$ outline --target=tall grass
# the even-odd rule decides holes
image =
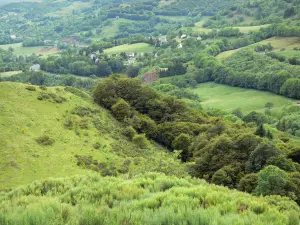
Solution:
[[[167,225],[172,224],[185,225],[189,224],[201,225],[216,224],[220,225],[237,224],[254,224],[295,225],[299,224],[299,208],[296,203],[280,196],[262,197],[256,197],[226,188],[208,184],[204,181],[190,178],[180,178],[159,173],[148,173],[129,179],[125,177],[101,177],[100,175],[78,176],[62,179],[51,179],[34,182],[29,185],[19,187],[10,191],[0,193],[0,225],[33,225],[37,224],[50,225],[74,224],[83,225],[122,224],[140,224]]]

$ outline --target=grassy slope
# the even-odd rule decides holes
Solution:
[[[194,93],[198,94],[202,102],[201,105],[205,108],[218,108],[228,112],[240,107],[242,111],[246,112],[255,111],[259,111],[263,112],[265,109],[265,104],[268,102],[274,102],[274,110],[279,110],[290,104],[295,104],[296,101],[268,92],[259,91],[251,89],[247,89],[218,84],[211,82],[207,83],[199,84],[196,89],[189,89]]]
[[[128,157],[143,157],[146,159],[140,159],[142,163],[130,167],[131,172],[142,170],[151,170],[151,166],[155,167],[159,165],[159,158],[170,159],[166,168],[160,168],[173,172],[177,169],[169,169],[168,166],[175,165],[174,168],[180,168],[181,164],[168,155],[160,146],[152,147],[146,151],[137,149],[134,144],[128,141],[121,133],[121,128],[118,122],[114,120],[110,114],[105,110],[93,104],[91,99],[87,100],[72,94],[66,91],[62,88],[48,88],[47,92],[51,92],[67,98],[66,102],[60,104],[51,102],[47,100],[38,101],[37,97],[41,90],[37,87],[36,91],[25,90],[26,84],[4,82],[0,84],[0,155],[0,189],[25,184],[34,180],[50,177],[61,177],[80,174],[85,174],[88,172],[75,164],[78,162],[74,155],[90,155],[97,160],[108,164],[113,163],[118,167]],[[68,129],[64,128],[64,124],[67,119],[72,118],[75,124],[85,119],[89,120],[93,120],[94,118],[81,118],[70,113],[77,106],[87,106],[93,109],[97,109],[100,111],[95,116],[100,122],[100,130],[95,128],[92,122],[88,122],[88,129]],[[44,135],[47,135],[54,139],[55,143],[51,146],[40,146],[35,139]],[[100,150],[96,150],[92,147],[98,141],[101,145]],[[110,145],[118,143],[121,147],[115,148]]]
[[[76,225],[109,224],[113,225],[126,224],[143,224],[156,225],[171,224],[178,225],[182,224],[199,225],[227,225],[231,224],[240,225],[250,224],[255,225],[269,224],[278,225],[299,225],[299,208],[296,203],[280,197],[255,197],[248,194],[209,184],[201,180],[188,178],[180,179],[176,177],[168,177],[162,174],[154,173],[147,173],[131,179],[109,177],[103,178],[97,175],[87,176],[77,176],[73,178],[38,181],[27,186],[19,187],[9,192],[0,192],[0,222],[4,225],[12,224],[17,225],[41,224],[46,225]]]
[[[137,43],[135,44],[130,44],[132,45],[125,44],[127,45],[122,45],[107,49],[104,52],[108,54],[115,54],[123,52],[131,52],[144,53],[151,52],[155,49],[150,44],[144,43]]]
[[[274,51],[278,51],[284,48],[285,49],[289,51],[296,47],[300,47],[300,38],[298,37],[272,37],[272,38],[250,45],[250,47],[259,44],[265,44],[272,43],[270,44],[274,47]],[[220,59],[226,58],[230,56],[241,49],[243,48],[239,48],[239,49],[232,50],[223,52],[218,55],[217,58]],[[245,48],[247,47],[242,47]]]
[[[11,47],[14,49],[14,54],[17,55],[30,55],[34,54],[41,55],[46,55],[55,54],[59,52],[59,49],[55,47],[38,46],[34,47],[24,47],[23,48],[22,43],[18,43],[14,44],[0,45],[0,49],[1,48],[5,50],[9,50],[7,49]]]

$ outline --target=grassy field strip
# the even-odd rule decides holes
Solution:
[[[144,43],[138,43],[129,45],[127,44],[118,46],[104,50],[105,53],[108,54],[115,54],[123,52],[127,52],[125,53],[131,52],[144,53],[151,52],[155,49],[150,44]]]
[[[221,59],[222,59],[226,58],[230,56],[241,49],[249,47],[252,47],[259,44],[266,44],[270,43],[274,48],[275,52],[277,49],[277,51],[282,49],[289,50],[293,50],[293,48],[298,47],[300,47],[300,37],[273,37],[271,38],[245,47],[233,50],[226,51],[219,54],[216,58]],[[284,53],[284,52],[285,51],[281,52]]]
[[[45,55],[56,54],[60,51],[58,48],[49,46],[44,46],[28,47],[24,47],[23,48],[22,43],[18,43],[14,44],[0,45],[0,48],[7,50],[11,47],[15,51],[13,51],[15,55],[30,55],[34,54],[39,55]]]
[[[20,73],[23,71],[10,71],[8,72],[0,72],[0,77],[7,77],[15,75]]]
[[[251,89],[247,89],[218,84],[211,82],[199,84],[196,89],[189,89],[194,93],[198,94],[200,98],[202,106],[205,108],[217,108],[225,111],[230,112],[237,108],[241,108],[243,112],[257,111],[264,112],[266,103],[269,102],[275,103],[273,109],[280,110],[287,106],[291,104],[296,104],[296,100],[292,100],[279,95],[274,94],[269,92],[260,91]]]

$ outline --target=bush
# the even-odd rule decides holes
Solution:
[[[132,139],[133,141],[138,147],[143,148],[147,148],[150,144],[150,143],[146,137],[145,134],[142,134],[138,135],[134,135],[133,139]]]
[[[115,118],[121,121],[123,121],[127,116],[127,118],[131,116],[131,108],[129,104],[123,99],[122,98],[116,102],[111,108],[113,115],[114,113]]]
[[[55,140],[46,135],[44,135],[36,139],[36,142],[41,145],[45,146],[49,146],[53,144],[55,141]]]
[[[24,88],[27,90],[32,91],[36,91],[36,87],[32,86],[28,86]]]
[[[248,174],[242,178],[239,182],[238,186],[238,190],[250,193],[252,193],[255,189],[257,185],[258,181],[258,175],[256,174]]]
[[[131,140],[133,139],[133,138],[137,133],[135,129],[131,126],[126,127],[123,131],[123,134]]]

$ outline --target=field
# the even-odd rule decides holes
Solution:
[[[50,177],[61,177],[91,173],[86,167],[78,167],[75,155],[91,156],[100,163],[110,166],[114,165],[117,169],[122,167],[124,160],[135,160],[131,156],[139,158],[139,162],[130,165],[130,171],[133,175],[138,171],[148,171],[160,166],[161,158],[169,159],[168,165],[160,169],[167,173],[174,173],[177,169],[183,167],[177,159],[167,153],[162,147],[151,145],[147,151],[138,149],[135,144],[127,140],[122,134],[122,127],[106,110],[93,104],[89,96],[79,91],[83,97],[73,94],[62,87],[54,87],[43,90],[38,87],[34,90],[26,90],[29,86],[25,84],[5,82],[0,82],[0,160],[0,189],[13,187],[31,182],[37,179],[44,179]],[[45,137],[53,144],[40,144],[36,141]],[[85,108],[76,112],[89,113],[81,115],[74,113],[78,106]],[[41,94],[49,97],[38,100]],[[59,101],[63,96],[66,101]],[[171,165],[176,165],[170,170]],[[94,144],[99,145],[97,149]]]
[[[15,43],[17,44],[0,45],[0,49],[1,48],[5,50],[8,50],[10,47],[14,49],[14,54],[19,55],[30,55],[34,54],[39,55],[46,55],[55,54],[59,52],[59,49],[54,47],[46,47],[42,46],[32,47],[24,47],[23,48],[22,43]]]
[[[266,92],[249,89],[240,88],[217,84],[212,82],[207,83],[199,84],[196,89],[189,89],[194,93],[198,94],[200,96],[201,104],[204,108],[217,108],[225,111],[230,112],[237,108],[241,108],[242,111],[246,113],[252,111],[257,111],[264,112],[266,103],[269,102],[275,103],[273,109],[279,110],[291,104],[295,104],[296,100],[291,100],[287,98],[268,92]]]
[[[113,37],[118,34],[119,30],[119,27],[120,23],[129,23],[133,21],[131,20],[121,18],[117,19],[113,19],[109,20],[113,23],[110,25],[105,25],[100,35],[97,35],[92,38],[94,40],[96,40],[100,38],[105,38],[103,37],[109,38]],[[107,21],[109,21],[108,19]]]
[[[259,26],[245,26],[233,27],[231,28],[236,28],[240,30],[241,32],[246,34],[250,32],[251,31],[256,31],[263,27],[266,27],[270,25],[261,25]],[[204,17],[200,22],[197,22],[193,28],[194,31],[204,32],[208,33],[206,32],[209,32],[213,30],[209,28],[204,28],[203,26],[208,17]]]
[[[295,48],[296,47],[300,47],[300,38],[298,37],[273,37],[271,38],[266,40],[250,45],[251,48],[258,44],[266,44],[270,43],[274,48],[273,52],[274,51],[279,51],[283,49],[288,51],[289,52]],[[233,54],[241,49],[248,47],[250,47],[248,46],[245,47],[233,50],[227,51],[221,53],[216,57],[219,59],[223,59],[229,57]],[[281,54],[285,52],[283,51],[279,53]]]
[[[155,49],[150,44],[144,43],[138,43],[134,44],[130,44],[132,45],[125,44],[127,45],[122,45],[111,48],[105,50],[103,51],[107,54],[115,54],[123,52],[127,52],[125,53],[131,52],[144,53],[151,52]]]
[[[60,10],[56,12],[49,13],[45,16],[56,16],[56,17],[72,15],[73,11],[85,9],[84,8],[90,7],[92,5],[88,2],[75,2],[70,5],[70,6],[63,8]]]
[[[0,77],[7,77],[15,75],[22,72],[23,71],[10,71],[8,72],[0,72]]]
[[[300,57],[300,51],[298,50],[296,51],[281,51],[277,52],[277,54],[282,56],[289,57]]]

